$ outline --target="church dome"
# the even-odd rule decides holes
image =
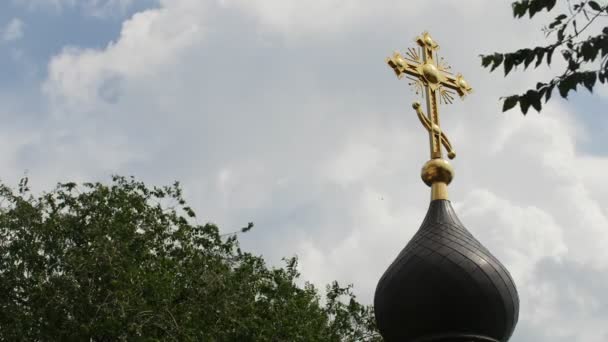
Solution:
[[[443,157],[442,146],[446,151],[449,159],[454,159],[456,154],[446,132],[440,125],[438,106],[442,99],[447,104],[451,103],[449,91],[455,91],[462,98],[473,91],[460,73],[454,77],[446,71],[445,64],[437,59],[438,43],[425,32],[415,40],[419,49],[409,48],[404,57],[397,51],[385,60],[398,77],[408,76],[417,92],[424,89],[426,100],[426,115],[419,102],[414,102],[412,106],[423,126],[429,134],[430,159],[424,165],[421,171],[422,181],[431,188],[431,202],[426,216],[418,231],[384,273],[377,286],[374,301],[376,321],[379,330],[385,342],[507,342],[513,333],[519,316],[519,299],[515,285],[508,271],[459,221],[448,199],[448,186],[454,178],[454,168]]]
[[[377,286],[374,299],[376,322],[385,342],[506,342],[512,334],[517,323],[519,310],[519,299],[514,283],[508,271],[463,225],[456,215],[448,199],[438,199],[431,201],[426,217],[418,231],[385,272]]]

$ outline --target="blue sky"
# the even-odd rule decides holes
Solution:
[[[59,181],[108,181],[111,174],[133,175],[152,184],[169,184],[178,179],[201,220],[217,222],[224,231],[232,231],[253,220],[257,227],[242,237],[243,247],[265,256],[270,263],[279,263],[282,256],[299,255],[303,277],[322,285],[334,279],[353,283],[362,301],[370,303],[377,279],[418,228],[428,205],[428,189],[419,179],[419,170],[427,158],[427,138],[410,106],[416,98],[404,81],[398,81],[383,60],[395,50],[405,50],[421,32],[428,29],[441,46],[440,54],[474,86],[473,95],[441,109],[442,123],[459,156],[452,162],[457,173],[449,194],[463,223],[511,270],[520,292],[522,312],[513,341],[605,342],[608,298],[602,289],[608,287],[608,184],[603,180],[608,164],[608,120],[604,114],[608,97],[605,87],[590,95],[583,91],[571,95],[568,102],[555,98],[540,114],[501,113],[498,97],[520,91],[559,70],[560,64],[503,79],[501,72],[489,73],[480,67],[479,54],[543,43],[541,27],[548,17],[542,14],[535,20],[512,20],[508,0],[497,3],[478,0],[454,1],[276,0],[9,0],[0,5],[0,38],[12,24],[11,38],[0,41],[0,166],[0,179],[14,185],[26,171],[34,190],[46,190]]]

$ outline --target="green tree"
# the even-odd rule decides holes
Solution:
[[[214,224],[197,225],[194,212],[184,201],[179,184],[150,188],[135,179],[115,176],[110,185],[95,183],[65,183],[39,196],[32,195],[24,178],[17,191],[0,184],[0,328],[0,341],[350,341],[380,341],[375,325],[372,308],[358,303],[350,286],[342,287],[336,282],[327,287],[324,299],[311,283],[298,287],[297,259],[288,258],[284,267],[270,269],[262,258],[240,250],[236,234],[220,235]],[[243,231],[251,229],[250,223]]]
[[[608,3],[601,4],[594,0],[574,1],[566,0],[567,13],[559,13],[543,30],[547,38],[552,37],[553,42],[547,45],[520,49],[514,52],[481,55],[481,62],[483,67],[489,67],[491,72],[503,64],[505,76],[515,67],[523,64],[525,70],[532,62],[537,67],[544,62],[551,64],[553,54],[557,49],[566,63],[565,69],[562,73],[547,81],[537,83],[535,89],[529,89],[525,93],[503,97],[503,112],[515,107],[518,103],[521,111],[525,115],[531,106],[540,113],[542,107],[541,100],[548,102],[555,87],[563,98],[567,98],[569,92],[582,85],[591,92],[598,81],[603,84],[608,82],[608,26],[599,29],[595,32],[588,32],[599,24],[597,20],[608,16]],[[556,4],[556,0],[521,0],[512,3],[513,14],[515,18],[523,18],[527,13],[530,18],[543,10],[552,11]],[[583,38],[583,33],[587,34],[587,38]]]

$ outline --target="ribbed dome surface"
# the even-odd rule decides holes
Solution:
[[[376,319],[380,332],[386,342],[475,342],[479,341],[506,342],[512,334],[518,319],[519,307],[518,295],[513,281],[505,267],[483,246],[466,229],[458,219],[448,200],[433,200],[422,226],[385,272],[377,285],[374,302]]]

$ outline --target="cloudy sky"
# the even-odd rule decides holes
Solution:
[[[3,0],[0,9],[0,179],[14,186],[25,173],[36,191],[46,190],[59,181],[110,181],[110,174],[133,175],[156,186],[180,180],[201,221],[214,221],[227,233],[253,220],[257,227],[240,238],[245,248],[261,254],[274,265],[284,256],[299,255],[303,277],[321,286],[334,279],[353,284],[360,299],[370,304],[378,278],[419,227],[428,206],[429,190],[419,179],[420,168],[428,158],[428,138],[410,106],[416,98],[405,81],[398,81],[383,59],[395,50],[405,50],[421,32],[428,29],[441,45],[441,55],[467,78],[476,91],[464,100],[442,108],[442,124],[458,153],[450,196],[462,222],[510,269],[519,289],[521,301],[520,321],[512,342],[606,342],[608,338],[608,188],[605,173],[608,168],[608,90],[574,93],[568,101],[555,98],[540,114],[501,113],[498,98],[524,89],[560,70],[558,64],[507,78],[480,68],[479,54],[544,43],[541,27],[549,17],[513,20],[509,1],[283,0]]]

